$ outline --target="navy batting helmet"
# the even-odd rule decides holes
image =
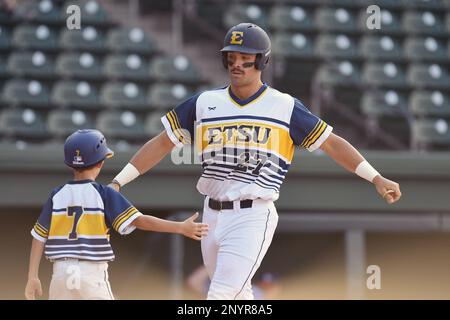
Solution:
[[[252,54],[256,54],[255,66],[258,70],[262,70],[265,68],[269,61],[271,50],[271,44],[269,36],[267,34],[263,29],[256,25],[251,23],[241,23],[232,27],[227,33],[224,40],[224,46],[221,50],[223,64],[226,69],[228,68],[227,53],[231,51]]]
[[[73,168],[83,168],[95,165],[105,159],[113,156],[114,152],[107,147],[105,136],[100,131],[91,129],[83,129],[75,132],[68,137],[65,142],[64,147],[65,164]]]

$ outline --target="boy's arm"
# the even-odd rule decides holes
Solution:
[[[26,299],[31,300],[35,300],[36,292],[40,297],[42,294],[42,287],[38,276],[39,270],[40,261],[44,250],[45,243],[33,238],[32,243],[30,255],[29,264],[28,280],[25,291],[25,295]]]
[[[171,221],[163,219],[148,215],[142,215],[136,218],[131,224],[135,226],[136,228],[147,231],[175,233],[181,234],[187,237],[191,238],[195,240],[201,240],[203,236],[207,236],[208,225],[203,223],[195,223],[194,220],[198,217],[198,213],[196,213],[190,217],[183,222]]]

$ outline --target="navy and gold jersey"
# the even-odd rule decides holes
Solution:
[[[142,214],[122,195],[111,188],[97,183],[91,180],[82,180],[80,181],[72,181],[53,190],[49,198],[43,207],[42,211],[31,233],[34,238],[45,243],[45,256],[51,260],[61,258],[74,258],[97,261],[111,261],[115,257],[109,242],[109,230],[112,228],[122,235],[131,233],[135,228],[130,223]]]
[[[197,188],[200,193],[221,201],[230,201],[259,198],[274,201],[278,199],[280,187],[287,173],[293,157],[295,146],[299,146],[311,151],[317,150],[332,132],[332,127],[308,110],[298,99],[274,89],[264,84],[253,96],[245,100],[239,100],[228,87],[203,92],[188,99],[161,118],[162,122],[171,141],[179,147],[194,142],[203,166],[203,172],[197,184]]]

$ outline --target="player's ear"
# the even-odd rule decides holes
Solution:
[[[103,160],[97,164],[96,165],[97,168],[101,169],[103,166],[105,161]]]

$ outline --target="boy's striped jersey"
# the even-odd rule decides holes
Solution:
[[[203,171],[197,185],[198,192],[220,201],[230,201],[259,198],[274,201],[278,199],[280,187],[287,173],[293,157],[295,146],[301,146],[310,151],[316,150],[329,136],[333,128],[308,110],[299,100],[270,87],[264,84],[257,93],[248,99],[241,100],[233,94],[229,87],[206,91],[190,98],[162,117],[162,121],[168,135],[174,144],[181,147],[185,144],[194,143],[202,161]]]
[[[81,181],[72,181],[53,190],[31,232],[34,238],[45,243],[45,256],[51,260],[62,258],[74,258],[97,261],[112,261],[115,257],[109,241],[109,232],[111,228],[123,235],[131,233],[135,228],[130,223],[142,214],[123,196],[111,188],[97,183],[91,180],[83,180]]]

